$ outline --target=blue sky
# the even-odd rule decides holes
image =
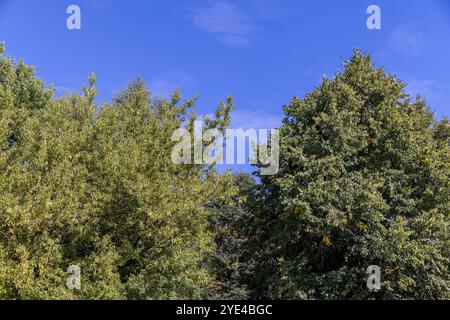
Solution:
[[[234,96],[237,109],[232,120],[235,127],[264,128],[277,126],[282,118],[281,107],[294,96],[302,96],[313,89],[324,75],[331,76],[356,47],[371,53],[376,64],[382,66],[409,84],[408,91],[413,94],[422,93],[439,117],[450,114],[450,3],[446,0],[375,0],[315,1],[293,0],[210,0],[204,1],[122,0],[13,0],[0,0],[0,40],[6,41],[8,54],[17,58],[24,57],[26,62],[36,66],[38,75],[61,91],[79,90],[91,71],[96,72],[100,91],[98,102],[107,101],[121,88],[138,76],[144,77],[154,94],[163,95],[178,87],[185,98],[199,94],[199,113],[210,113],[229,93]],[[380,5],[382,12],[382,30],[368,30],[366,26],[366,9],[371,4]],[[82,29],[69,31],[66,27],[66,8],[72,4],[80,5],[82,15]]]

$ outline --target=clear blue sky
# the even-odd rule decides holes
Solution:
[[[350,57],[354,46],[371,53],[377,66],[383,66],[409,84],[408,90],[413,94],[422,93],[439,117],[450,114],[450,0],[372,0],[322,0],[317,1],[295,0],[212,0],[208,1],[120,0],[0,0],[0,40],[6,41],[8,54],[17,58],[24,57],[26,62],[36,66],[38,75],[61,91],[79,90],[92,70],[97,74],[100,93],[98,102],[106,101],[129,81],[139,76],[144,77],[153,93],[160,95],[180,87],[185,98],[199,93],[199,112],[210,113],[220,100],[230,94],[234,95],[237,108],[233,121],[235,126],[261,128],[277,126],[282,116],[281,109],[294,95],[302,96],[318,84],[323,75],[332,76],[346,57]],[[378,4],[382,10],[382,31],[372,31],[366,28],[366,10],[369,4]],[[82,30],[72,32],[66,28],[66,8],[72,4],[80,5],[82,13]]]

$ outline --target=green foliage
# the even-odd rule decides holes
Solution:
[[[296,299],[300,298],[317,299],[425,299],[448,298],[450,284],[449,271],[450,153],[448,142],[448,122],[436,123],[422,98],[413,100],[404,93],[404,84],[381,69],[374,68],[369,58],[356,50],[353,58],[345,64],[345,70],[336,74],[333,80],[324,79],[321,85],[303,99],[294,98],[284,109],[285,117],[280,133],[281,147],[280,172],[276,176],[262,177],[260,208],[247,223],[252,226],[248,232],[260,276],[256,286],[263,297]],[[370,292],[366,287],[366,268],[376,264],[382,268],[382,289],[378,292]]]
[[[439,142],[450,144],[450,120],[446,117],[445,116],[442,120],[437,123],[434,127],[434,139]]]
[[[219,176],[212,168],[198,165],[174,165],[170,157],[174,143],[171,139],[173,131],[195,116],[192,111],[193,99],[180,104],[180,96],[176,92],[170,100],[152,97],[141,80],[135,81],[109,104],[95,105],[95,76],[91,76],[82,96],[75,94],[54,99],[52,93],[23,61],[17,64],[10,58],[1,57],[0,63],[0,299],[190,299],[203,297],[212,278],[204,263],[205,256],[213,250],[213,236],[209,231],[210,203],[225,202],[233,192],[233,177],[227,174]],[[81,269],[81,290],[66,289],[66,268],[71,265],[79,265]],[[233,103],[230,99],[217,112],[221,117],[212,121],[219,127],[225,127]]]
[[[152,97],[141,79],[134,81],[109,103],[97,106],[95,99],[97,92],[95,75],[91,75],[82,95],[74,94],[56,98],[53,91],[35,76],[33,68],[4,55],[4,46],[0,43],[0,299],[244,299],[248,298],[319,299],[449,299],[450,129],[448,118],[436,121],[422,98],[411,99],[404,91],[405,85],[381,69],[374,68],[370,58],[357,51],[333,80],[324,79],[321,85],[302,99],[295,98],[284,108],[285,116],[280,132],[280,171],[276,176],[261,176],[259,185],[248,175],[217,174],[213,167],[204,165],[175,165],[171,159],[173,131],[183,126],[192,132],[195,116],[195,98],[182,102],[178,91],[168,99]],[[229,122],[234,101],[230,98],[219,106],[212,119],[205,118],[206,129],[216,128],[223,132]],[[366,289],[366,268],[377,264],[382,270],[382,289],[376,293]],[[81,290],[66,288],[67,268],[72,264],[81,266]]]
[[[245,248],[247,244],[247,240],[244,234],[244,225],[248,212],[249,207],[248,205],[256,185],[255,180],[250,176],[246,174],[237,174],[235,177],[235,182],[238,192],[228,203],[216,203],[212,208],[217,212],[211,218],[212,231],[215,237],[216,249],[209,255],[209,265],[215,276],[215,280],[210,287],[211,292],[209,297],[213,299],[230,300],[241,300],[250,298],[250,293],[247,287],[248,278],[253,271],[251,265],[248,261]]]

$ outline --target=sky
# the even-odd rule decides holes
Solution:
[[[352,54],[353,47],[371,54],[376,66],[382,66],[408,84],[407,91],[413,95],[420,94],[425,97],[438,118],[450,113],[450,0],[321,0],[317,1],[295,0],[198,0],[194,1],[162,0],[0,0],[0,41],[5,41],[8,54],[16,58],[24,57],[27,63],[36,66],[37,75],[60,91],[79,91],[91,72],[96,72],[100,93],[96,102],[107,101],[129,82],[141,76],[155,95],[165,95],[180,87],[183,97],[187,98],[198,95],[198,112],[210,114],[220,101],[231,95],[235,97],[236,110],[233,115],[233,126],[237,128],[271,128],[279,126],[282,118],[282,107],[295,96],[302,97],[320,83],[323,76],[331,77]],[[367,9],[373,3],[381,8],[382,30],[369,30],[366,25]],[[78,5],[81,10],[81,30],[69,30],[66,26],[67,15],[66,10],[69,5]]]

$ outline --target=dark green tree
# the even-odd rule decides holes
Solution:
[[[252,272],[246,253],[247,240],[244,232],[246,218],[248,214],[249,203],[256,187],[256,182],[250,175],[241,173],[235,175],[235,184],[238,191],[228,203],[218,203],[213,206],[215,213],[211,218],[211,226],[215,239],[216,249],[208,258],[208,262],[214,275],[216,280],[211,286],[210,298],[214,299],[229,300],[240,300],[250,298],[250,293],[247,287],[248,279]]]
[[[295,98],[284,109],[285,117],[280,132],[280,171],[276,176],[263,177],[259,201],[260,207],[248,221],[249,250],[254,251],[257,265],[256,287],[260,297],[296,299],[438,299],[449,298],[450,278],[449,274],[450,150],[448,143],[448,121],[437,123],[423,99],[412,99],[404,91],[405,85],[396,78],[373,66],[371,58],[356,50],[352,59],[346,62],[344,70],[337,73],[333,79],[324,79],[320,86],[302,99]],[[372,265],[378,265],[382,270],[381,290],[372,293],[366,286],[366,269]]]

